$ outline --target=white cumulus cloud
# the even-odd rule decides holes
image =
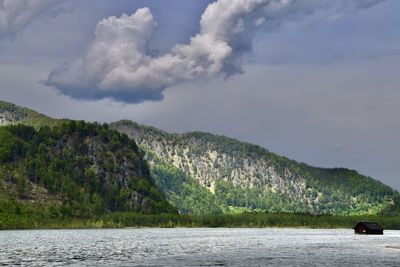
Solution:
[[[19,32],[24,29],[34,20],[52,11],[56,11],[61,5],[65,0],[0,0],[0,37],[5,36],[11,36]]]
[[[148,45],[157,24],[149,8],[138,9],[133,15],[124,14],[118,18],[114,16],[100,20],[95,30],[95,38],[88,46],[83,56],[50,72],[46,84],[55,88],[63,94],[79,99],[94,99],[111,98],[118,101],[136,103],[148,100],[162,100],[164,89],[180,82],[213,77],[220,75],[228,76],[241,72],[242,60],[244,54],[251,51],[256,34],[260,31],[271,31],[283,26],[315,22],[324,19],[334,19],[350,11],[369,7],[385,0],[224,0],[217,0],[209,5],[201,17],[199,33],[191,38],[189,44],[177,44],[170,52],[160,56],[153,56],[149,51]]]

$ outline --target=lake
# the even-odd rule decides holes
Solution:
[[[229,229],[221,228],[215,229],[205,228],[199,229],[177,228],[175,229],[129,229],[95,230],[38,230],[16,231],[0,231],[0,266],[9,265],[21,265],[36,266],[45,265],[62,266],[66,265],[77,266],[86,265],[109,266],[264,266],[268,265],[285,266],[323,266],[327,265],[378,266],[400,266],[400,250],[392,247],[400,247],[400,231],[386,231],[384,236],[368,236],[354,235],[352,230],[277,229],[273,228],[253,229]]]

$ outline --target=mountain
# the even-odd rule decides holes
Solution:
[[[65,178],[62,174],[72,179],[83,188],[75,204],[88,199],[85,174],[89,177],[103,177],[97,182],[106,188],[97,188],[95,193],[101,197],[103,211],[128,210],[135,205],[129,204],[129,198],[123,198],[115,208],[104,199],[104,194],[112,188],[117,187],[113,192],[126,197],[126,193],[141,192],[141,196],[148,196],[158,204],[151,208],[144,207],[136,209],[146,212],[172,210],[164,201],[163,196],[182,214],[210,214],[241,213],[247,211],[263,211],[279,213],[299,213],[349,215],[385,214],[399,210],[400,197],[398,192],[371,177],[364,176],[355,171],[342,168],[329,169],[313,167],[273,153],[262,147],[223,136],[199,132],[179,134],[171,134],[156,128],[142,125],[129,121],[121,121],[104,125],[53,119],[26,108],[22,108],[6,102],[0,102],[0,124],[4,125],[8,135],[13,136],[12,127],[21,124],[34,127],[37,136],[45,129],[51,137],[46,143],[31,143],[32,151],[41,146],[47,147],[47,159],[67,160],[72,165],[84,164],[80,170],[59,168],[54,169],[59,187],[54,192],[42,182],[36,183],[28,179],[31,195],[27,199],[34,199],[37,192],[43,200],[47,196],[51,199],[60,200],[61,185]],[[126,177],[121,181],[146,181],[144,190],[141,183],[114,182],[120,179],[122,165],[126,164],[121,158],[121,153],[127,158],[137,161],[132,167],[133,177]],[[19,162],[26,162],[25,158],[18,157],[9,164],[8,174],[14,172],[25,174],[30,169]],[[94,161],[90,151],[93,142],[101,148],[95,153],[101,160]],[[118,151],[111,150],[114,134],[121,143]],[[78,153],[79,157],[65,158],[65,155],[70,155],[70,144],[77,144],[72,148],[73,154]],[[13,190],[9,190],[15,196],[17,192],[18,179],[14,178]],[[68,125],[81,125],[78,132],[71,132]],[[61,130],[66,136],[62,142],[57,138],[64,138],[57,133]],[[62,152],[54,154],[60,146],[59,142],[64,145]],[[94,138],[93,133],[84,129],[95,127]],[[101,137],[103,132],[107,132],[108,140]],[[32,141],[23,139],[22,143]],[[95,205],[89,199],[89,205]],[[134,140],[127,140],[126,135]],[[142,171],[133,173],[138,168]],[[133,154],[128,156],[130,150]],[[129,144],[128,149],[124,144]]]
[[[39,129],[21,124],[11,124],[0,128],[0,214],[18,215],[24,209],[34,214],[44,212],[44,216],[65,218],[69,217],[86,218],[111,212],[123,212],[127,211],[151,214],[166,213],[176,213],[176,209],[167,202],[152,178],[147,164],[143,158],[136,143],[125,135],[119,133],[105,125],[80,121],[69,121],[50,127],[43,126]],[[18,109],[13,113],[6,112],[8,123],[20,119],[25,122],[27,114]],[[1,221],[6,220],[0,216]]]
[[[155,128],[141,125],[130,121],[119,121],[110,125],[110,127],[133,138],[146,153],[146,158],[150,165],[151,173],[160,189],[164,192],[168,200],[183,213],[193,213],[198,214],[252,211],[287,212],[322,214],[349,215],[379,214],[394,208],[398,206],[399,194],[389,187],[378,181],[360,174],[355,171],[342,168],[328,169],[313,167],[278,155],[258,146],[222,136],[207,133],[195,132],[180,134],[171,134]]]

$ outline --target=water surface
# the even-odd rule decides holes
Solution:
[[[354,235],[352,230],[273,229],[269,228],[259,229],[211,229],[207,228],[195,229],[178,228],[176,229],[127,229],[105,230],[43,230],[21,231],[0,231],[0,265],[18,265],[39,266],[44,265],[63,266],[67,265],[72,266],[92,265],[103,266],[269,266],[316,266],[337,265],[348,266],[400,266],[400,250],[392,247],[400,247],[400,231],[386,231],[384,236],[368,236]]]

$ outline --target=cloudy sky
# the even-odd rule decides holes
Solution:
[[[57,118],[65,117],[93,121],[109,122],[122,119],[129,119],[173,132],[199,130],[222,134],[261,145],[272,151],[309,164],[326,167],[348,167],[379,179],[400,190],[400,117],[400,16],[400,0],[217,0],[167,0],[0,0],[0,99],[28,107]]]

